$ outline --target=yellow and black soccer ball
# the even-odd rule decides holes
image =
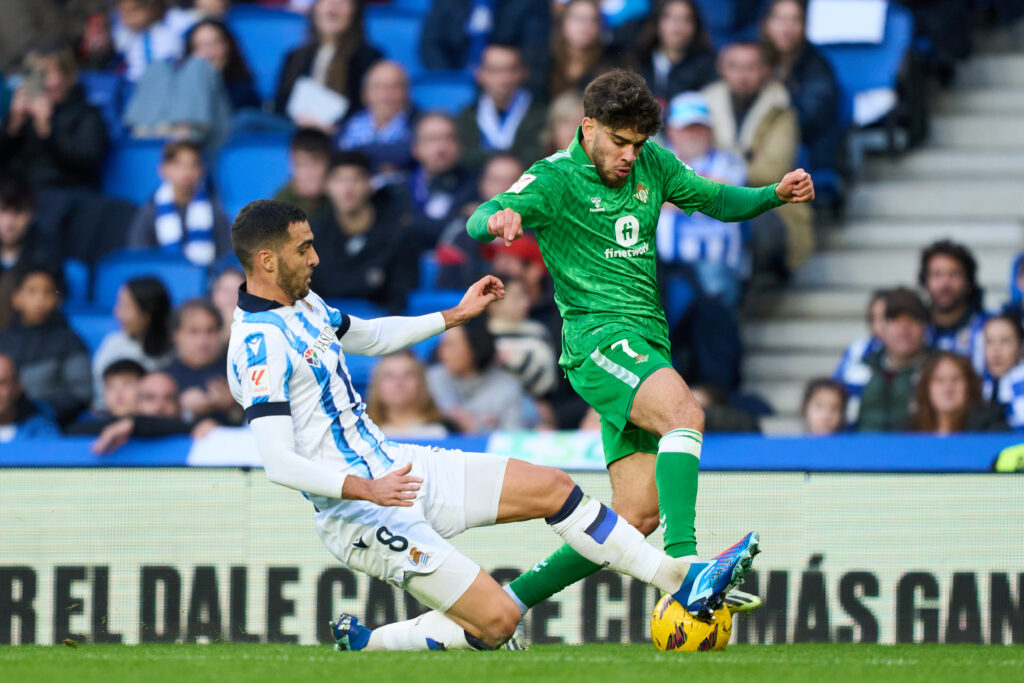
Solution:
[[[715,611],[711,621],[696,618],[670,595],[664,595],[655,606],[651,619],[651,635],[655,647],[662,651],[681,651],[685,652],[719,650],[724,650],[730,639],[732,628],[732,615],[725,606]]]

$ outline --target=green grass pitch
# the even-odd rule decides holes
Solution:
[[[694,680],[763,682],[767,681],[843,683],[847,681],[998,682],[1024,681],[1024,647],[952,645],[830,645],[734,646],[720,653],[660,653],[645,645],[538,645],[525,652],[338,653],[325,646],[239,644],[122,646],[106,645],[0,647],[0,680],[23,683],[66,681],[70,683],[221,683],[356,682],[461,683],[541,683],[547,681],[576,681],[646,683]]]

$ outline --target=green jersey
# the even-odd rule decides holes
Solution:
[[[511,208],[522,216],[523,229],[534,229],[543,258],[554,281],[556,303],[563,319],[561,366],[576,367],[591,353],[609,324],[634,330],[643,337],[668,347],[668,330],[656,276],[655,234],[662,204],[669,201],[688,213],[699,210],[716,217],[729,212],[721,206],[722,185],[700,176],[664,148],[650,141],[645,144],[623,186],[610,188],[601,179],[579,141],[579,132],[570,147],[535,163],[510,189],[481,206],[470,220],[468,230],[476,239],[492,239],[487,233],[487,219],[500,209]],[[772,186],[755,190],[731,188],[759,194],[748,199],[745,214],[731,220],[742,220],[780,204]]]

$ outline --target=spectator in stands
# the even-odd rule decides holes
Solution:
[[[699,213],[689,215],[672,205],[666,205],[661,215],[657,230],[658,258],[667,268],[686,267],[693,270],[705,294],[717,298],[732,311],[739,305],[748,261],[746,254],[744,233],[747,228],[745,223],[724,223]],[[699,93],[681,93],[673,98],[668,112],[665,131],[669,147],[679,159],[693,168],[698,174],[721,183],[743,185],[747,179],[744,160],[732,152],[715,148],[707,104]]]
[[[863,360],[867,370],[862,376],[866,380],[861,391],[856,427],[858,431],[901,431],[911,428],[910,409],[918,376],[927,354],[927,341],[926,334],[928,318],[927,310],[917,294],[907,288],[895,288],[886,295],[885,320],[881,332],[883,348]]]
[[[293,50],[286,55],[278,84],[274,107],[276,112],[285,115],[293,89],[300,77],[309,77],[317,84],[347,98],[349,113],[362,107],[361,94],[364,78],[370,67],[382,57],[381,52],[366,42],[363,25],[363,0],[317,0],[310,11],[310,38],[305,44]],[[322,127],[321,121],[300,119],[296,124]]]
[[[93,408],[99,411],[105,407],[102,403],[103,371],[117,360],[133,360],[149,372],[165,367],[172,359],[169,326],[171,307],[168,295],[161,281],[153,277],[141,277],[127,281],[119,290],[113,313],[118,322],[120,329],[105,336],[93,357],[93,370],[94,394],[98,399]]]
[[[0,128],[0,168],[21,173],[35,186],[99,188],[102,166],[107,149],[107,131],[102,115],[96,108],[87,102],[84,89],[77,81],[77,69],[72,52],[65,47],[47,47],[28,54],[24,63],[26,75],[18,89],[14,92],[9,111]]]
[[[172,331],[175,357],[165,370],[176,382],[181,393],[180,398],[183,414],[190,419],[213,417],[219,421],[236,423],[240,421],[239,408],[231,396],[226,377],[225,348],[221,341],[224,323],[217,309],[207,299],[193,299],[182,305],[173,316]]]
[[[556,20],[552,38],[552,64],[548,80],[549,84],[548,96],[551,100],[566,91],[581,92],[592,79],[612,65],[604,59],[607,46],[603,30],[600,6],[597,0],[571,0],[565,6],[560,18]]]
[[[633,58],[636,68],[665,109],[676,94],[700,89],[715,79],[715,56],[699,10],[694,0],[660,0],[646,20],[638,40]]]
[[[972,367],[969,359],[954,352],[940,351],[931,356],[922,366],[916,392],[916,409],[912,418],[913,430],[945,435],[960,432],[1008,431],[1000,406],[983,403],[982,399],[981,382]]]
[[[12,303],[15,314],[11,325],[0,334],[0,351],[14,359],[26,392],[31,399],[49,404],[59,424],[67,424],[88,404],[92,396],[92,386],[88,351],[79,337],[72,331],[60,310],[62,300],[63,280],[60,270],[49,265],[28,265],[17,273]]]
[[[123,121],[133,137],[187,139],[202,143],[207,149],[216,149],[228,138],[232,122],[232,102],[222,74],[211,58],[198,54],[183,59],[179,62],[160,61],[150,64],[136,83],[124,112]],[[199,34],[203,41],[212,30],[208,25]],[[215,50],[212,44],[201,43],[201,50]]]
[[[311,221],[319,263],[312,276],[312,289],[325,298],[365,298],[385,307],[395,315],[404,309],[406,295],[416,284],[418,252],[406,218],[388,188],[373,193],[369,163],[365,156],[357,152],[339,152],[333,157],[325,186],[330,206]]]
[[[498,151],[511,151],[524,160],[536,160],[540,155],[539,132],[544,126],[546,113],[543,104],[526,86],[528,72],[519,49],[509,44],[491,44],[484,50],[481,62],[474,75],[481,91],[476,101],[462,110],[458,117],[458,132],[463,148],[463,161],[469,169],[480,170],[488,154]]]
[[[126,77],[133,82],[141,78],[149,66],[156,62],[174,61],[180,58],[184,52],[184,36],[197,18],[194,12],[174,7],[166,0],[117,0],[118,18],[113,30],[114,48],[125,66]]]
[[[869,331],[868,335],[855,340],[847,346],[839,363],[833,374],[833,378],[841,382],[846,382],[845,378],[849,369],[858,365],[870,354],[877,351],[881,348],[881,332],[885,319],[885,297],[890,290],[884,289],[876,289],[871,294],[866,312],[866,321]]]
[[[530,401],[514,377],[495,365],[495,341],[483,320],[475,319],[464,326],[449,329],[442,336],[437,352],[440,363],[427,369],[427,382],[432,396],[443,414],[458,426],[459,431],[469,434],[490,432],[497,429],[514,430],[525,428],[524,406],[529,405]]]
[[[352,115],[344,124],[337,140],[338,147],[343,150],[359,150],[369,158],[375,174],[387,175],[406,170],[413,164],[410,150],[412,143],[412,113],[409,100],[409,85],[407,73],[399,63],[392,61],[380,61],[370,68],[364,80],[362,96],[366,108]]]
[[[375,423],[388,438],[444,438],[449,432],[444,419],[430,395],[423,366],[411,351],[403,351],[381,358],[375,366],[368,392],[367,416]]]
[[[982,308],[982,291],[977,282],[977,264],[970,250],[963,245],[949,240],[940,240],[925,248],[921,256],[918,282],[928,293],[930,319],[930,332],[932,345],[937,349],[953,351],[968,356],[977,372],[984,372],[984,351],[983,328],[988,315]]]
[[[237,303],[239,288],[245,280],[244,271],[233,265],[224,268],[213,280],[210,287],[210,300],[218,311],[223,322],[221,337],[221,341],[226,349],[230,335],[230,329]]]
[[[801,139],[808,151],[808,163],[811,169],[838,169],[842,133],[838,120],[839,114],[840,90],[830,65],[823,55],[806,40],[805,5],[801,0],[774,0],[762,22],[761,37],[774,78],[785,85],[790,95],[791,102],[797,113]]]
[[[98,455],[108,454],[121,447],[132,437],[151,438],[190,434],[195,439],[201,439],[217,426],[217,421],[207,418],[194,422],[184,421],[176,381],[165,372],[153,372],[144,376],[139,382],[133,411],[129,415],[113,416],[73,425],[66,432],[70,434],[98,434],[98,438],[92,443],[91,450]]]
[[[12,314],[10,300],[14,285],[14,277],[18,269],[29,264],[52,261],[54,257],[40,238],[35,222],[36,212],[36,199],[33,187],[21,176],[14,173],[0,177],[0,330],[7,328]]]
[[[470,237],[465,228],[466,220],[481,203],[508,189],[521,176],[525,169],[524,163],[511,153],[499,153],[490,157],[485,164],[477,182],[477,194],[473,201],[464,205],[460,213],[450,221],[442,234],[434,251],[434,255],[439,267],[436,285],[441,288],[454,289],[463,289],[479,278],[479,274],[488,270],[489,266],[484,257],[484,245]]]
[[[414,230],[422,249],[433,248],[447,225],[475,195],[474,178],[460,163],[460,147],[455,122],[445,113],[431,113],[420,118],[416,125],[412,155],[417,163],[409,178],[409,191],[414,209]]]
[[[517,379],[524,390],[536,399],[544,398],[554,389],[558,378],[557,355],[548,331],[543,325],[528,318],[531,302],[522,279],[501,275],[501,279],[505,286],[505,298],[494,302],[488,309],[487,326],[495,340],[498,364]]]
[[[474,68],[481,64],[486,47],[495,44],[514,46],[524,58],[529,72],[530,88],[535,97],[543,97],[547,91],[547,81],[551,24],[551,12],[548,0],[496,0],[492,2],[468,2],[464,0],[434,0],[426,17],[420,39],[420,52],[424,66],[429,69],[459,69]]]
[[[158,248],[171,253],[181,253],[191,262],[200,266],[208,266],[218,257],[231,250],[230,224],[219,204],[208,192],[204,181],[205,171],[201,149],[196,143],[182,140],[168,143],[164,148],[158,172],[162,182],[152,198],[139,209],[129,230],[129,246],[135,248]]]
[[[20,379],[16,362],[11,356],[5,353],[0,353],[0,443],[7,443],[17,439],[59,436],[58,426],[25,395]]]
[[[116,56],[113,38],[113,20],[110,0],[67,0],[61,13],[63,41],[71,47],[81,68],[93,70],[108,70],[115,64]]]
[[[330,140],[326,134],[314,128],[298,128],[293,135],[290,144],[289,158],[292,175],[286,185],[277,191],[273,199],[298,205],[311,219],[321,212],[327,205],[325,190],[326,177],[331,155]]]
[[[550,154],[563,149],[567,149],[575,137],[578,128],[584,116],[582,97],[577,91],[566,91],[552,101],[547,114],[547,124],[541,136],[542,148],[541,154]]]
[[[737,433],[760,433],[760,426],[756,417],[748,412],[730,404],[728,393],[716,384],[696,384],[691,386],[691,391],[695,399],[704,411],[705,415],[705,423],[704,432]]]
[[[146,374],[145,368],[134,360],[122,359],[111,364],[102,372],[103,384],[103,401],[108,415],[115,418],[125,417],[134,414],[137,408],[137,400],[140,382]]]
[[[254,80],[235,38],[222,20],[213,18],[205,18],[195,24],[186,35],[186,56],[200,58],[208,62],[220,76],[230,101],[231,108],[235,111],[247,108],[260,108],[261,100],[256,90]]]
[[[94,403],[104,407],[79,414],[79,421],[68,427],[66,433],[83,433],[78,425],[93,423],[99,420],[106,421],[134,414],[139,382],[146,373],[145,368],[135,360],[121,359],[110,364],[102,370],[100,391],[94,396]]]
[[[991,317],[987,320],[984,327],[984,350],[986,365],[982,380],[982,397],[985,401],[1002,406],[1008,426],[1016,430],[1024,429],[1024,362],[1022,362],[1022,345],[1024,338],[1019,317],[1015,315],[1002,314]]]
[[[755,43],[735,43],[723,49],[718,58],[718,69],[722,79],[704,88],[702,92],[708,104],[716,148],[735,152],[747,160],[747,180],[753,187],[776,183],[796,162],[799,139],[796,111],[791,107],[786,87],[772,79],[761,48]],[[787,205],[768,214],[753,227],[752,236],[756,270],[772,270],[784,273],[800,264],[814,249],[814,239],[811,208],[807,205]]]
[[[801,413],[805,434],[816,436],[835,434],[844,431],[847,409],[847,393],[842,383],[832,378],[818,378],[810,380],[805,389],[801,406]]]
[[[222,18],[227,14],[230,9],[232,4],[232,0],[194,0],[193,5],[196,11],[203,17]]]

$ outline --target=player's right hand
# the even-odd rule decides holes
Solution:
[[[505,246],[509,246],[514,241],[523,236],[522,221],[521,216],[517,212],[510,208],[506,208],[490,216],[487,223],[488,233],[494,237],[504,239]]]
[[[423,480],[419,477],[410,475],[412,464],[408,462],[404,467],[397,469],[378,479],[370,480],[369,485],[370,490],[367,500],[381,506],[411,507]]]

